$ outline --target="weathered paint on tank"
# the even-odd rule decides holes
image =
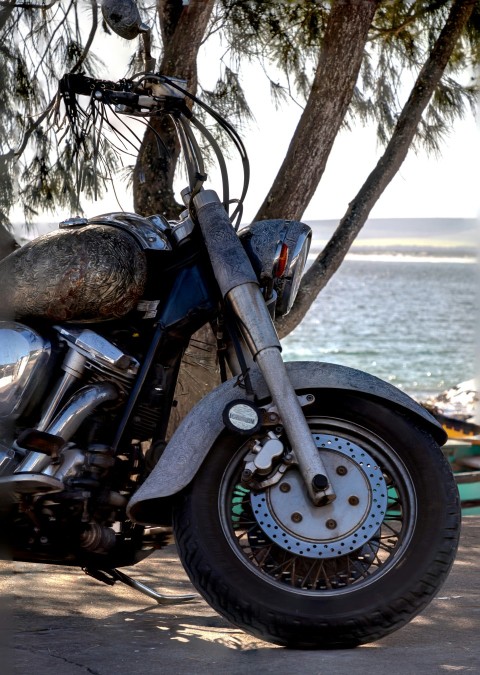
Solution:
[[[83,227],[57,230],[35,239],[0,261],[0,316],[11,319],[39,318],[55,321],[99,321],[121,317],[134,309],[144,290],[147,276],[146,255],[134,238],[129,233],[116,228],[103,225],[90,225]]]

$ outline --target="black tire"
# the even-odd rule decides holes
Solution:
[[[174,529],[181,559],[193,583],[211,606],[235,625],[263,639],[285,646],[299,648],[334,648],[351,647],[378,639],[406,624],[430,602],[445,580],[455,557],[460,529],[460,510],[457,490],[451,470],[439,447],[429,434],[415,425],[409,417],[367,398],[314,391],[316,402],[305,410],[314,436],[328,453],[328,439],[334,439],[334,457],[338,464],[340,443],[357,451],[341,461],[348,466],[352,479],[368,469],[356,466],[359,447],[373,461],[384,480],[380,502],[386,488],[388,496],[377,514],[368,512],[374,524],[364,536],[367,516],[355,526],[354,538],[362,535],[368,542],[344,537],[334,542],[328,559],[306,557],[314,554],[301,543],[303,556],[293,552],[298,543],[288,538],[287,528],[281,529],[282,546],[275,535],[266,536],[267,524],[254,514],[256,494],[239,487],[246,452],[245,439],[227,432],[219,438],[194,480],[177,504],[174,515]],[[293,466],[285,475],[298,480],[298,470]],[[346,522],[354,511],[343,505]],[[331,544],[320,538],[318,548],[327,547]],[[305,521],[316,526],[316,515]],[[346,543],[347,549],[338,550]]]

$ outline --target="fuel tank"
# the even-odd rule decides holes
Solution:
[[[90,223],[84,226],[59,229],[33,240],[0,261],[0,317],[6,319],[42,318],[53,321],[100,321],[121,317],[136,307],[145,287],[147,276],[147,265],[146,254],[139,242],[127,231],[110,225]]]

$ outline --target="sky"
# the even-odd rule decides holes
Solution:
[[[372,211],[369,218],[427,218],[431,217],[474,218],[479,214],[478,161],[480,154],[480,135],[474,116],[470,112],[465,119],[457,122],[443,146],[440,157],[427,156],[424,152],[417,155],[411,150],[401,168]],[[250,188],[245,203],[244,222],[249,222],[254,216],[273,181],[287,150],[290,139],[301,113],[299,106],[292,102],[276,110],[270,96],[268,84],[258,68],[248,64],[241,67],[248,102],[254,114],[254,121],[240,130],[250,160],[251,172]],[[321,182],[303,216],[303,220],[341,219],[349,203],[374,167],[383,149],[378,147],[373,127],[365,128],[358,124],[352,131],[344,130],[338,135]],[[102,75],[106,78],[117,79],[124,75],[134,44],[113,36],[102,38],[108,41],[109,66]],[[220,71],[219,48],[209,42],[200,55],[199,72],[205,87],[213,87]],[[86,206],[87,216],[114,210],[133,210],[132,198],[124,196],[120,206],[111,193],[106,198]],[[240,164],[232,161],[227,164],[232,181],[231,193],[233,197],[238,196],[240,189]],[[209,171],[209,187],[220,190],[219,174]],[[22,216],[17,213],[12,219],[19,222]],[[58,219],[71,214],[57,213]],[[121,188],[118,193],[125,195],[126,191]],[[180,182],[177,187],[181,189],[184,185]]]
[[[471,112],[464,119],[456,123],[443,147],[441,157],[427,156],[425,152],[417,155],[411,150],[400,170],[371,212],[371,218],[426,218],[431,217],[476,218],[480,207],[477,169],[480,146],[480,130]],[[248,64],[242,65],[243,80],[246,84],[247,100],[254,113],[255,121],[241,131],[250,160],[252,176],[245,212],[247,220],[255,215],[275,177],[287,150],[288,145],[302,111],[296,103],[284,104],[281,110],[275,110],[266,80],[257,67]],[[378,146],[374,126],[366,128],[359,123],[351,130],[341,131],[338,135],[319,186],[303,216],[304,220],[340,219],[346,211],[348,204],[358,191],[384,151]],[[212,53],[205,50],[201,56],[199,73],[209,73],[212,86],[219,73],[219,65],[212,57]],[[210,49],[215,53],[215,46]]]
[[[479,134],[473,115],[469,115],[466,119],[455,124],[439,158],[427,157],[425,153],[418,155],[410,151],[403,165],[372,211],[370,218],[412,218],[445,217],[476,218],[479,206],[478,172]],[[318,189],[302,217],[306,220],[341,219],[351,201],[381,156],[382,150],[377,144],[374,127],[366,128],[359,125],[351,131],[342,131],[337,138]],[[300,113],[293,104],[280,111],[275,111],[269,99],[269,94],[258,87],[254,100],[255,123],[244,131],[244,140],[251,164],[252,176],[245,216],[253,217],[268,190],[283,159]]]
[[[478,161],[480,154],[480,133],[473,114],[469,113],[465,119],[456,123],[443,147],[441,157],[428,156],[424,153],[417,155],[411,150],[397,175],[372,211],[370,218],[424,218],[431,217],[476,218],[479,210]],[[254,121],[240,130],[251,164],[251,181],[245,205],[244,219],[246,223],[253,218],[274,179],[288,148],[289,142],[301,113],[299,106],[292,102],[283,106],[281,110],[275,110],[266,80],[258,68],[246,64],[241,67],[248,102],[254,113]],[[303,216],[304,220],[338,219],[342,217],[349,203],[374,167],[383,150],[377,146],[374,127],[364,128],[359,124],[351,131],[342,131],[337,138],[319,187]],[[205,87],[213,87],[220,71],[218,46],[213,45],[204,50],[200,57],[199,72]],[[117,48],[119,52],[116,62],[120,65],[132,48],[126,41],[120,41]],[[236,184],[240,190],[240,170],[232,164],[228,167],[233,178],[232,195]],[[210,173],[213,188],[219,185],[218,175]]]

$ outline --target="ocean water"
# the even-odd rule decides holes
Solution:
[[[475,376],[478,272],[475,256],[453,249],[432,252],[412,251],[405,255],[390,251],[351,254],[317,298],[304,320],[283,342],[284,356],[287,360],[315,360],[341,364],[366,371],[388,381],[421,400]]]

